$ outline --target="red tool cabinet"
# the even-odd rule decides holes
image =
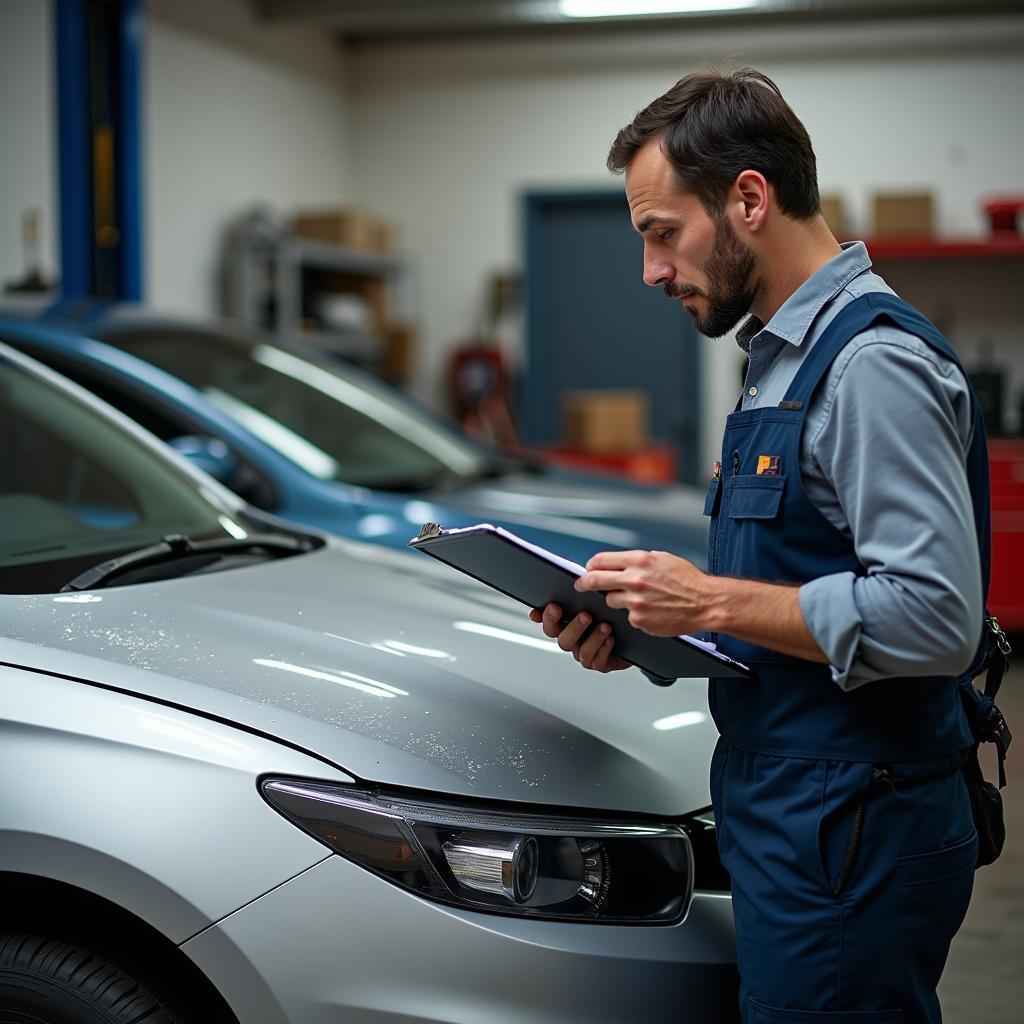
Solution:
[[[988,443],[991,481],[992,511],[992,571],[988,607],[1005,629],[1024,630],[1024,513],[1024,439],[990,439]]]

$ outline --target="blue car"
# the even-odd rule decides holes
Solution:
[[[115,311],[78,324],[43,318],[0,317],[0,338],[81,384],[157,435],[257,508],[343,536],[402,548],[426,520],[453,527],[484,521],[506,526],[525,538],[582,563],[598,550],[642,548],[670,550],[704,564],[705,528],[700,497],[692,488],[644,486],[594,474],[574,473],[503,456],[473,442],[405,394],[369,375],[290,343],[229,326],[210,326],[122,311]]]

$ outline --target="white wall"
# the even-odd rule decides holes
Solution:
[[[939,233],[978,235],[984,230],[978,200],[991,191],[1022,191],[1024,136],[1019,130],[1024,81],[1024,18],[962,20],[925,25],[885,21],[878,29],[760,29],[756,34],[675,32],[617,38],[560,36],[542,41],[377,47],[360,52],[353,61],[355,163],[358,198],[398,224],[403,244],[419,270],[422,320],[417,388],[428,400],[441,402],[445,352],[474,326],[488,272],[521,265],[519,196],[526,189],[620,184],[603,169],[607,148],[617,129],[687,70],[731,56],[736,64],[753,63],[773,76],[808,128],[818,154],[821,189],[845,195],[855,230],[866,233],[868,196],[877,188],[926,187],[936,194]],[[706,374],[710,408],[704,426],[704,451],[710,459],[736,388],[736,355],[725,339],[707,346]],[[1012,324],[992,331],[1000,337],[1011,328],[1023,349],[1018,307]],[[586,273],[586,253],[566,274]],[[975,328],[953,321],[972,337]]]
[[[298,205],[335,205],[352,199],[352,144],[343,54],[325,29],[282,27],[257,21],[247,0],[150,0],[145,83],[145,179],[146,299],[161,310],[201,313],[220,312],[219,277],[224,228],[253,202],[266,201],[287,215]]]
[[[0,283],[22,278],[26,269],[21,240],[22,215],[29,208],[42,211],[41,250],[44,269],[52,276],[57,260],[56,136],[54,66],[54,42],[50,4],[44,0],[4,0],[0,5],[0,128],[4,134],[0,149]]]
[[[917,23],[885,22],[878,28],[765,28],[753,33],[722,32],[557,36],[542,40],[367,47],[346,58],[323,27],[284,27],[257,22],[247,0],[150,0],[146,59],[144,156],[147,299],[161,308],[199,313],[218,309],[218,267],[224,227],[253,201],[266,200],[286,213],[296,206],[358,201],[394,223],[417,271],[421,331],[415,390],[441,405],[445,355],[478,321],[487,274],[520,266],[520,196],[525,189],[622,185],[602,169],[614,131],[683,72],[725,58],[758,64],[775,77],[807,125],[817,148],[822,189],[844,194],[855,228],[866,233],[868,194],[880,187],[928,187],[937,196],[939,232],[975,235],[983,230],[978,200],[989,191],[1021,191],[1024,157],[1019,108],[1024,91],[1024,16]],[[0,279],[23,273],[19,218],[32,205],[43,210],[43,256],[48,268],[57,264],[56,140],[51,0],[4,0],[0,5],[0,120],[6,139],[0,150]],[[934,289],[925,311],[943,320],[971,358],[982,335],[993,338],[997,358],[1016,358],[1014,393],[1024,388],[1020,317],[1003,299],[1020,279],[1019,263],[996,268],[974,267],[962,282],[957,268],[886,268],[896,286]],[[706,348],[707,448],[709,453],[734,387],[736,355],[725,340]],[[567,273],[586,273],[585,254]]]
[[[323,29],[270,26],[255,20],[248,0],[149,0],[144,83],[143,167],[146,299],[163,309],[202,314],[219,311],[218,277],[223,228],[253,201],[267,201],[286,214],[298,205],[350,202],[352,190],[351,143],[344,54]],[[52,0],[1,0],[0,11],[0,129],[0,282],[22,277],[21,216],[32,206],[43,211],[43,265],[52,272],[58,263],[57,155]]]

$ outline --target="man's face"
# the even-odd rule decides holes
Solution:
[[[672,167],[662,151],[659,139],[654,139],[639,150],[626,171],[626,188],[633,224],[644,240],[644,282],[651,286],[661,285],[668,297],[678,300],[694,320],[697,330],[709,337],[718,337],[728,332],[749,312],[755,296],[756,255],[738,237],[725,212],[712,218],[695,194],[681,191]]]

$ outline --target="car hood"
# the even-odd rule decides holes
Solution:
[[[626,549],[663,547],[700,564],[704,563],[707,522],[702,513],[704,497],[697,489],[675,485],[657,487],[634,484],[595,474],[572,473],[554,468],[544,468],[536,472],[518,472],[445,492],[437,497],[449,506],[476,511],[480,516],[498,515],[511,524],[532,524],[567,533],[599,545]]]
[[[259,566],[81,594],[0,597],[0,661],[66,675],[172,703],[275,737],[313,753],[365,781],[464,796],[574,808],[666,815],[681,814],[708,805],[708,765],[716,734],[707,712],[705,680],[680,680],[668,688],[654,686],[636,668],[606,675],[584,671],[527,620],[525,607],[420,555],[334,540],[320,551]]]

